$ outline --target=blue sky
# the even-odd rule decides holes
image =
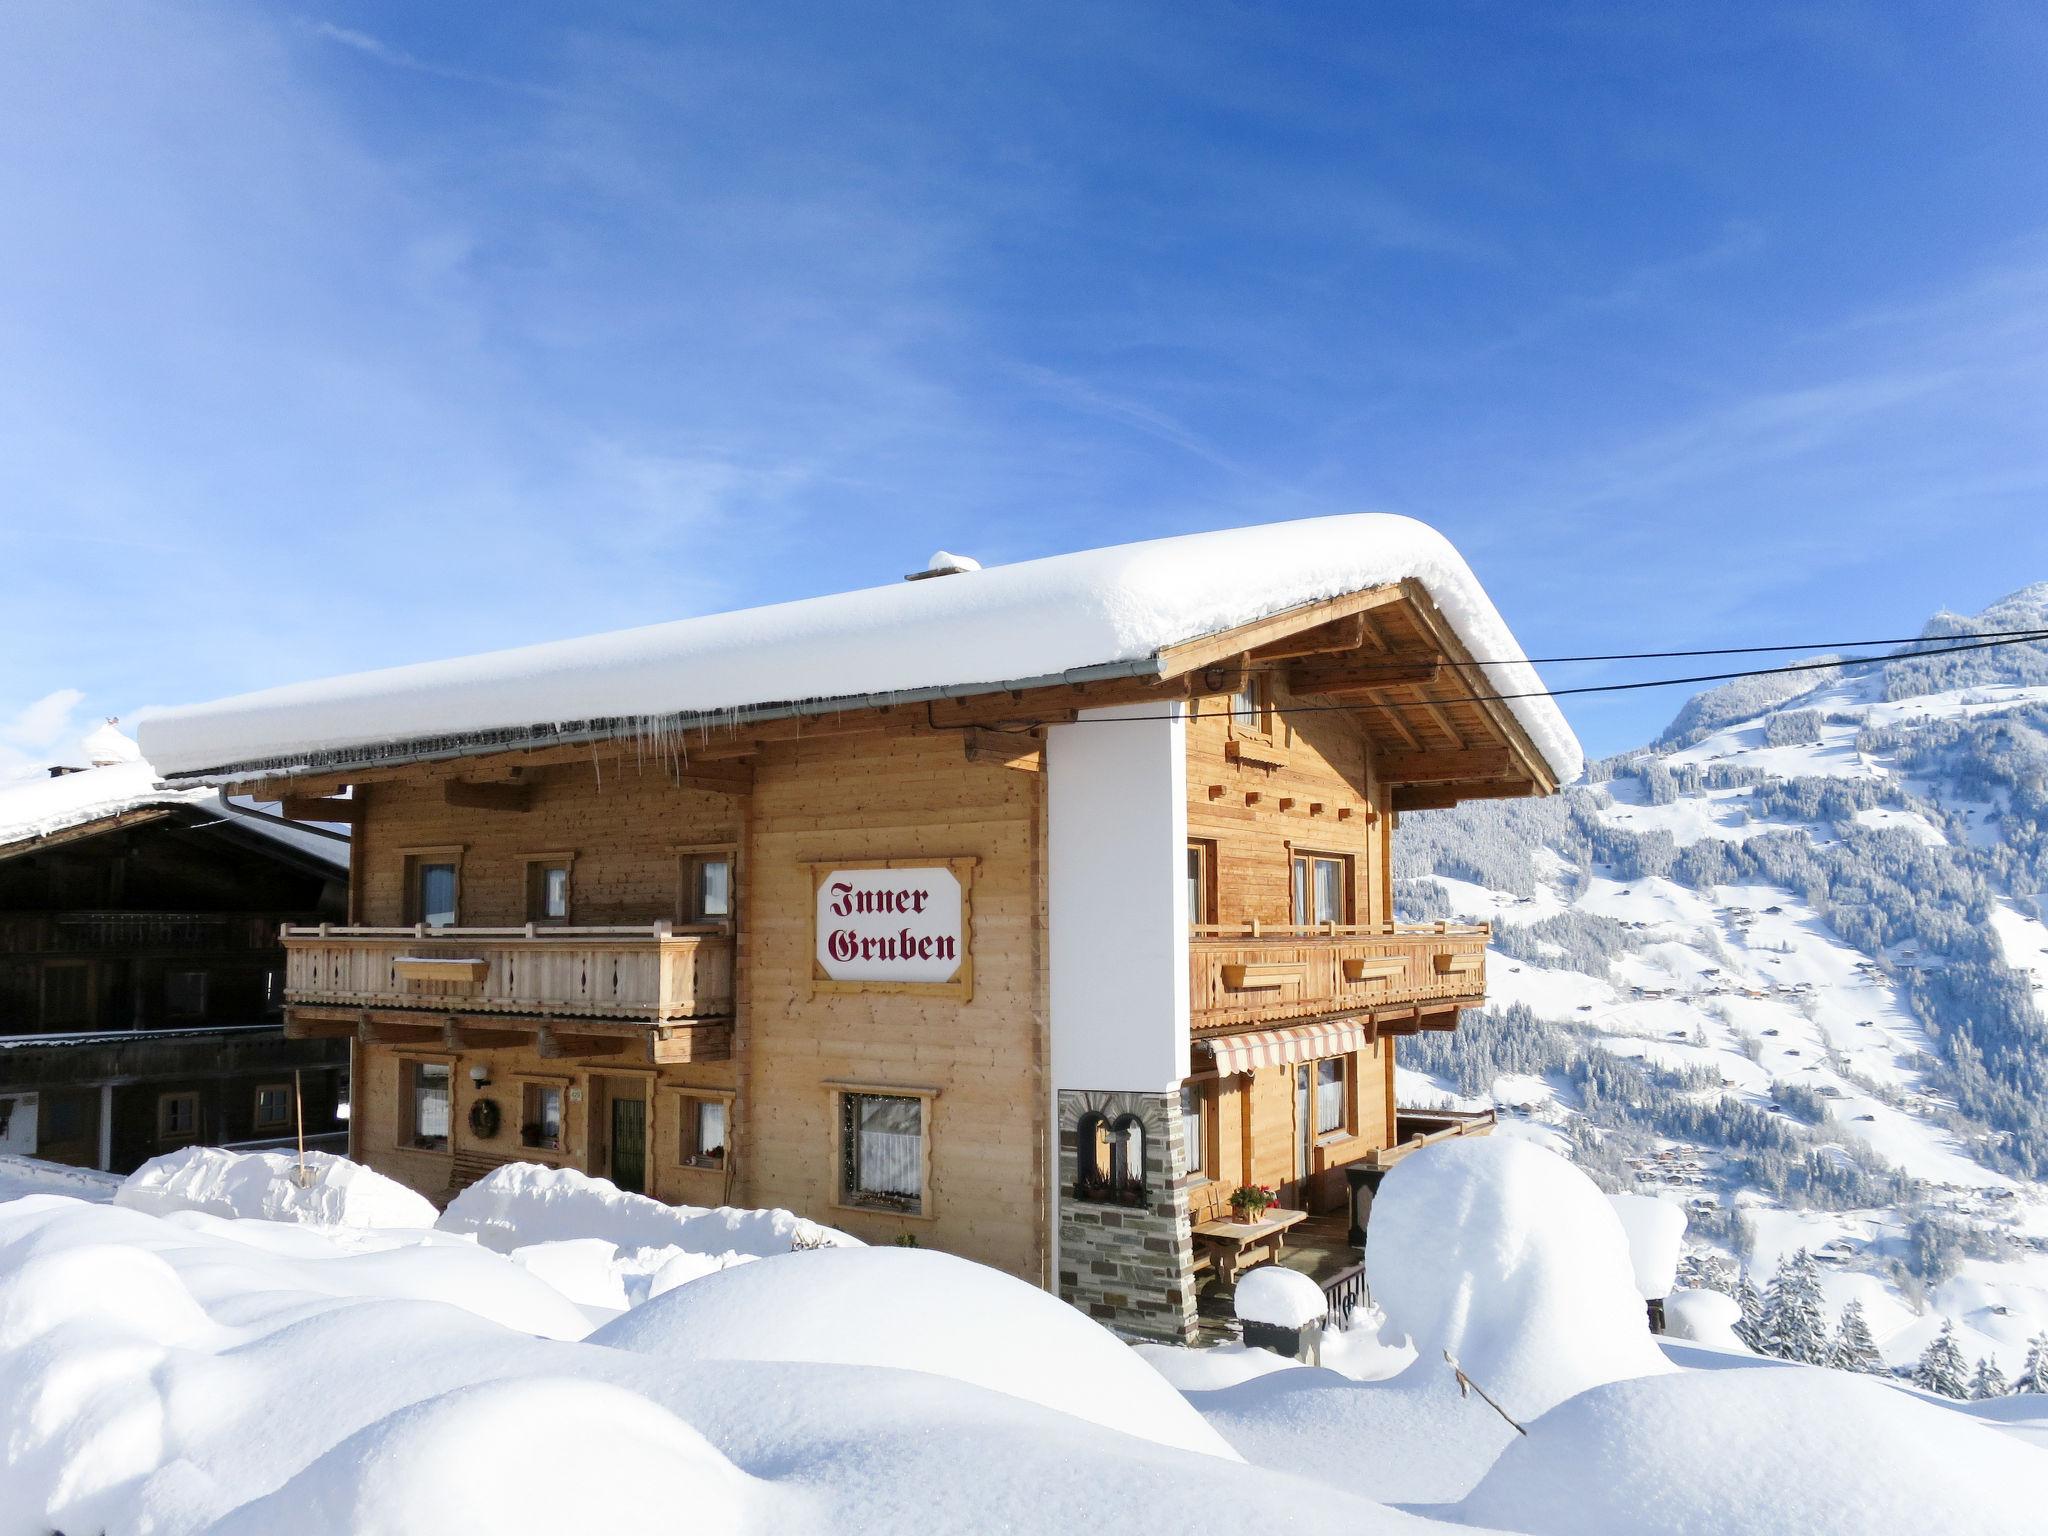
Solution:
[[[1969,611],[2048,572],[2048,22],[2029,4],[1753,6],[1113,5],[190,6],[10,0],[0,24],[0,770],[44,760],[99,716],[318,676],[896,579],[938,545],[998,561],[1177,531],[1365,508],[1409,512],[1455,538],[1533,654],[1906,634],[1939,605]],[[1664,723],[1680,692],[1568,705],[1593,752],[1633,746]],[[1553,667],[1560,684],[1645,673]]]

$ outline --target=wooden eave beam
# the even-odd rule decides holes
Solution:
[[[1525,777],[1535,786],[1535,793],[1552,794],[1559,787],[1554,773],[1506,702],[1494,695],[1481,670],[1473,664],[1474,658],[1439,611],[1421,583],[1410,578],[1402,582],[1410,597],[1409,610],[1420,628],[1455,665],[1452,669],[1463,681],[1465,693],[1474,699],[1496,735],[1521,759]]]
[[[1279,660],[1355,651],[1365,644],[1366,614],[1357,613],[1258,647],[1250,653],[1250,661],[1261,664]]]
[[[1509,748],[1469,748],[1463,751],[1392,751],[1379,754],[1375,762],[1378,777],[1383,783],[1394,785],[1436,784],[1476,780],[1496,780],[1512,776],[1516,766]]]
[[[1034,734],[1002,732],[971,726],[961,733],[966,760],[984,766],[1004,767],[1031,772],[1042,771],[1044,764],[1043,744]]]
[[[1528,797],[1539,793],[1537,785],[1525,780],[1514,780],[1460,784],[1397,786],[1392,790],[1392,809],[1397,813],[1451,808],[1468,800]]]
[[[1306,605],[1162,650],[1158,656],[1160,675],[1173,678],[1241,654],[1253,653],[1307,631],[1403,600],[1404,593],[1398,584],[1372,588]]]
[[[1400,658],[1377,660],[1352,655],[1342,659],[1326,658],[1296,663],[1285,672],[1287,685],[1293,693],[1338,696],[1375,694],[1390,688],[1435,684],[1443,676],[1439,657]]]

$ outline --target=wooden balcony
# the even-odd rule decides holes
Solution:
[[[374,1015],[389,1028],[440,1027],[443,1020],[505,1031],[538,1031],[544,1055],[552,1038],[648,1033],[657,1061],[723,1059],[733,1007],[733,938],[724,927],[683,927],[659,923],[639,927],[528,926],[517,928],[286,926],[281,933],[286,953],[285,995],[292,1022],[314,1026],[291,1032],[330,1032],[335,1021]],[[419,1015],[415,1026],[397,1015]]]
[[[1491,934],[1489,925],[1324,925],[1313,927],[1242,925],[1198,925],[1190,935],[1191,1025],[1196,1031],[1274,1024],[1397,1007],[1419,1008],[1426,1012],[1476,1005],[1484,996],[1484,953]]]

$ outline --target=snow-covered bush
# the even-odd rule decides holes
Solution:
[[[1593,1385],[1671,1368],[1652,1340],[1624,1229],[1605,1195],[1567,1160],[1520,1139],[1499,1136],[1452,1140],[1419,1150],[1395,1164],[1375,1198],[1367,1266],[1373,1296],[1386,1314],[1388,1335],[1407,1334],[1419,1353],[1412,1372],[1443,1375],[1446,1351],[1513,1415],[1532,1416]]]
[[[298,1156],[276,1152],[240,1153],[209,1147],[190,1147],[147,1161],[124,1181],[114,1198],[120,1205],[156,1214],[188,1209],[225,1217],[369,1228],[429,1228],[438,1215],[431,1201],[391,1179],[345,1158],[314,1151]]]
[[[457,1195],[437,1222],[441,1230],[472,1235],[499,1253],[538,1243],[598,1237],[624,1248],[679,1248],[694,1253],[762,1256],[788,1252],[794,1246],[860,1246],[857,1239],[782,1209],[706,1208],[674,1205],[619,1189],[609,1181],[573,1170],[528,1163],[505,1164]]]

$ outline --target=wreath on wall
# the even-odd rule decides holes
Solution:
[[[499,1132],[501,1124],[501,1112],[497,1102],[490,1098],[480,1098],[473,1103],[468,1116],[469,1129],[480,1140],[492,1140]]]

